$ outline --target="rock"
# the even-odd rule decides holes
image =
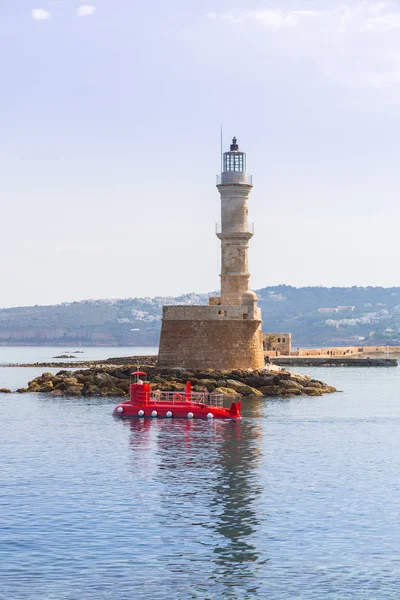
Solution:
[[[150,382],[151,387],[158,387],[156,386],[161,385],[165,384],[166,380],[163,377],[159,376],[155,376],[155,377],[151,379],[151,384]]]
[[[212,369],[207,369],[206,371],[197,373],[197,378],[200,379],[212,379],[216,380],[221,379],[221,373]]]
[[[119,369],[114,369],[116,370],[112,370],[110,373],[113,377],[120,380],[127,381],[127,382],[129,386],[129,381],[130,375],[127,376],[124,371],[122,371]],[[152,380],[154,379],[153,377]]]
[[[100,396],[101,394],[100,389],[95,385],[90,385],[85,388],[85,395],[90,396]]]
[[[53,382],[51,381],[46,381],[45,383],[38,388],[38,391],[42,393],[47,393],[53,391]]]
[[[181,392],[185,390],[186,384],[173,381],[166,381],[166,382],[158,388],[162,391],[164,391]]]
[[[21,389],[17,389],[16,392],[22,394],[22,393],[26,393],[30,391],[28,388],[19,388]]]
[[[121,379],[117,378],[113,376],[108,373],[101,373],[90,379],[90,383],[98,386],[102,390],[106,391],[110,391],[114,389],[122,387],[126,383]],[[129,387],[129,382],[127,379],[126,382],[127,390]]]
[[[252,390],[248,393],[242,395],[249,396],[254,396],[263,397],[263,395],[261,391],[255,388],[253,388],[250,386],[248,386],[249,390]]]
[[[82,392],[83,386],[77,385],[70,385],[72,386],[68,386],[65,391],[65,394],[71,396],[81,396],[82,394]]]
[[[195,392],[208,393],[208,388],[204,386],[199,385],[195,385],[191,387],[194,393]]]
[[[259,391],[261,392],[264,397],[275,397],[279,396],[279,386],[271,385],[273,386],[267,386],[261,387]]]
[[[201,379],[201,385],[206,387],[208,391],[210,391],[214,389],[216,387],[225,387],[223,386],[218,386],[216,380],[210,379]]]
[[[254,387],[259,388],[263,386],[273,385],[274,377],[276,376],[268,374],[262,375],[251,374],[245,378],[245,383],[251,387]]]
[[[255,371],[251,369],[247,369],[241,370],[236,369],[231,372],[227,371],[226,371],[222,373],[228,377],[226,378],[237,379],[235,378],[241,379],[245,379],[250,376],[250,375],[255,373]]]
[[[0,391],[0,393],[5,394],[10,394],[12,393],[10,389],[6,388],[1,388]]]
[[[63,384],[64,382],[65,386],[72,386],[78,383],[78,379],[75,377],[67,377],[63,379]]]
[[[55,384],[53,382],[53,386],[54,390],[60,391],[61,392],[65,391],[65,390],[67,386],[64,381],[60,381]]]
[[[219,388],[215,388],[212,392],[212,394],[221,394],[225,396],[240,396],[240,394],[233,389],[232,388],[218,387]]]
[[[280,395],[283,396],[300,396],[304,395],[304,390],[302,391],[301,389],[297,388],[286,388],[282,390],[281,389]]]
[[[118,386],[125,394],[129,392],[130,386],[130,382],[127,380],[122,380],[122,379],[118,381]]]
[[[237,381],[228,379],[227,382],[227,386],[232,389],[244,396],[263,396],[262,392],[261,392],[255,388],[254,388],[243,383],[241,383]]]
[[[54,375],[51,373],[45,372],[47,373],[43,373],[38,379],[39,379],[43,382],[47,381],[51,381],[53,379]]]
[[[99,385],[99,388],[101,384],[107,383],[111,381],[112,382],[113,381],[113,377],[108,373],[100,372],[101,373],[97,373],[94,378],[95,384]]]
[[[291,376],[291,378],[299,383],[305,385],[308,381],[309,383],[311,379],[309,375],[301,375],[297,373],[292,373]]]
[[[297,375],[284,370],[274,372],[263,370],[235,370],[231,372],[224,372],[211,369],[197,372],[178,369],[168,369],[150,365],[142,368],[147,372],[152,390],[157,389],[183,394],[187,380],[191,381],[193,391],[203,393],[220,393],[227,396],[285,397],[306,394],[312,396],[335,392],[335,388],[326,385],[307,376]],[[90,366],[90,368],[74,372],[62,370],[55,375],[44,373],[30,382],[28,389],[22,388],[18,392],[40,392],[58,395],[81,396],[125,397],[129,395],[130,375],[136,368],[135,364],[131,365],[122,359],[113,359],[113,361]]]
[[[325,384],[321,391],[324,393],[334,393],[338,391],[335,387],[331,386],[327,386]]]
[[[308,396],[322,396],[323,393],[322,390],[314,387],[304,387],[303,389],[303,393]]]
[[[32,382],[29,386],[28,390],[27,391],[31,393],[35,393],[39,391],[40,385],[38,383]]]
[[[291,380],[282,380],[280,383],[280,387],[287,390],[290,389],[296,389],[301,390],[304,388],[300,384],[295,381],[290,379]]]
[[[325,385],[316,380],[311,380],[307,382],[305,387],[312,388],[323,388],[324,386]]]

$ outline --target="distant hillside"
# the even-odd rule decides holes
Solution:
[[[297,288],[283,285],[258,289],[259,303],[263,313],[263,331],[268,332],[291,332],[293,336],[293,346],[311,346],[365,344],[400,344],[400,288],[359,287],[345,288],[331,288],[317,287]],[[167,304],[207,304],[208,294],[187,294],[179,297],[164,297],[115,300],[89,300],[52,306],[40,306],[0,309],[0,345],[56,345],[68,347],[83,345],[158,345],[161,323],[162,305]]]
[[[165,297],[112,300],[88,300],[51,306],[36,306],[4,309],[0,309],[0,345],[58,345],[62,346],[83,345],[103,345],[107,346],[142,345],[153,346],[158,345],[161,323],[162,305],[167,304],[199,304],[207,302],[208,295],[187,294],[179,297]]]
[[[393,288],[369,287],[334,288],[316,287],[297,288],[282,285],[282,286],[264,288],[258,291],[260,306],[263,312],[263,331],[292,332],[293,346],[322,346],[370,344],[391,344],[395,345],[400,343],[400,287]]]

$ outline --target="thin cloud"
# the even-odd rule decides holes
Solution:
[[[252,21],[260,23],[269,28],[276,29],[282,27],[291,27],[299,25],[302,20],[314,20],[324,16],[327,12],[320,11],[302,10],[284,11],[280,9],[268,8],[263,9],[241,11],[239,10],[232,10],[219,13],[213,12],[206,13],[205,17],[211,20],[216,20],[225,21],[233,23],[243,23],[247,21]]]
[[[39,21],[43,20],[47,20],[51,18],[51,13],[48,11],[43,9],[37,8],[39,9],[32,9],[31,16],[33,20]]]
[[[96,7],[92,5],[83,5],[77,8],[77,17],[81,18],[82,17],[88,17],[93,15],[96,11]]]
[[[240,48],[246,65],[253,64],[255,71],[262,72],[260,63],[269,64],[273,55],[281,57],[280,61],[286,61],[289,68],[291,64],[313,64],[324,76],[336,79],[342,83],[353,86],[379,86],[400,82],[400,6],[398,2],[367,0],[327,7],[326,3],[314,4],[316,10],[283,10],[275,5],[275,0],[271,0],[271,4],[261,8],[205,13],[206,21],[213,22],[213,28],[218,27],[219,34],[218,53],[224,53],[221,45],[226,43],[225,35],[229,38],[232,34],[229,30],[234,27],[241,39]],[[250,38],[251,44],[247,43]]]
[[[224,21],[232,23],[257,23],[267,28],[272,29],[300,26],[320,28],[320,21],[324,20],[329,27],[338,31],[351,30],[356,31],[400,29],[400,9],[397,3],[391,2],[373,2],[364,0],[356,4],[341,5],[335,9],[329,10],[293,10],[285,11],[278,8],[267,7],[255,10],[234,10],[219,12],[210,12],[205,15],[206,19]]]

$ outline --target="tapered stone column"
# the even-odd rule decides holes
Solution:
[[[241,305],[243,293],[248,291],[250,274],[248,267],[248,244],[253,235],[249,230],[248,217],[248,201],[250,192],[252,188],[251,177],[246,174],[246,154],[239,151],[236,138],[233,139],[230,151],[225,153],[223,159],[223,171],[217,185],[221,198],[221,229],[216,233],[221,242],[221,304],[228,305]]]

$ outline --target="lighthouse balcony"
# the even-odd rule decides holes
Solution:
[[[255,231],[254,227],[254,223],[249,223],[247,229],[239,230],[227,230],[226,226],[223,230],[221,223],[215,223],[215,231],[216,235],[225,234],[251,234],[251,236],[253,236]]]
[[[228,171],[221,174],[222,175],[217,175],[217,181],[216,186],[224,185],[247,185],[252,186],[252,175],[247,174],[245,171]]]

